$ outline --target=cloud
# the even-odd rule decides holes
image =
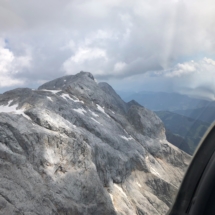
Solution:
[[[197,66],[195,62],[194,64],[194,61],[190,61],[192,62],[179,63],[173,68],[172,69],[164,70],[156,72],[153,73],[156,75],[163,75],[167,77],[179,77],[193,73],[195,73],[197,69],[196,66]]]
[[[83,70],[87,71],[93,69],[95,74],[103,74],[103,71],[100,69],[104,66],[101,67],[101,65],[104,65],[108,60],[106,53],[106,51],[100,48],[93,48],[85,47],[83,48],[79,48],[75,54],[63,63],[63,68],[66,72],[68,74],[76,74],[78,70],[79,71]],[[95,63],[98,66],[96,67],[95,68]]]
[[[192,61],[191,64],[187,63],[181,64],[182,63],[178,64],[177,63],[176,69],[172,72],[166,74],[167,78],[169,75],[169,77],[173,77],[177,76],[180,77],[180,76],[192,73],[196,71],[195,65],[193,65]]]
[[[110,81],[113,87],[119,91],[124,92],[154,91],[165,92],[175,92],[188,95],[189,96],[207,99],[210,100],[215,100],[215,87],[214,83],[215,77],[215,60],[205,57],[200,60],[196,61],[192,60],[182,63],[177,64],[171,68],[164,70],[154,71],[148,72],[134,76],[129,76],[123,79],[122,84],[115,79]]]
[[[114,66],[114,72],[120,72],[124,70],[127,66],[128,65],[124,62],[117,62]]]
[[[75,55],[70,58],[70,62],[71,61],[75,63],[84,63],[85,61],[89,61],[100,58],[104,58],[105,60],[107,59],[105,50],[103,50],[99,48],[80,48]]]
[[[166,70],[150,73],[151,82],[158,80],[162,83],[162,82],[167,84],[168,88],[162,90],[166,91],[170,90],[173,91],[178,92],[189,95],[196,96],[204,97],[208,99],[215,99],[215,87],[214,83],[215,77],[215,61],[212,59],[206,57],[198,61],[193,61],[193,60],[183,63],[179,63],[172,68]]]
[[[128,0],[73,0],[60,0],[32,1],[24,0],[14,1],[2,0],[0,4],[0,36],[6,43],[0,46],[8,59],[3,59],[5,73],[2,68],[0,74],[10,78],[12,87],[12,80],[24,82],[28,87],[41,80],[49,80],[67,74],[74,74],[82,70],[92,72],[98,80],[109,81],[116,80],[117,85],[122,85],[131,79],[139,82],[138,77],[147,76],[149,80],[151,76],[143,75],[149,72],[155,76],[154,72],[161,73],[167,78],[182,77],[189,77],[203,70],[211,66],[200,67],[195,64],[203,55],[212,61],[215,57],[215,31],[213,27],[215,23],[215,13],[214,2],[210,0],[201,1],[197,0],[136,0],[132,1]],[[185,82],[193,85],[190,77]],[[142,78],[142,83],[147,85]],[[160,76],[152,80],[162,78]],[[14,57],[13,61],[9,56]],[[194,63],[190,63],[193,58]]]
[[[12,86],[23,85],[24,84],[24,80],[17,78],[15,78],[23,69],[30,68],[30,63],[31,59],[30,56],[27,55],[23,56],[15,56],[9,49],[5,48],[6,45],[3,39],[0,38],[0,87],[5,87]]]

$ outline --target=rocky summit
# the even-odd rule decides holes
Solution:
[[[7,215],[136,215],[152,215],[165,214],[171,205],[191,157],[166,141],[164,125],[155,113],[134,102],[125,103],[107,83],[97,83],[92,74],[85,72],[81,72],[75,75],[65,76],[46,83],[35,90],[27,88],[19,88],[0,94],[0,215]]]

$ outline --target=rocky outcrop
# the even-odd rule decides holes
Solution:
[[[166,141],[164,127],[161,121],[153,112],[134,104],[126,104],[107,83],[97,83],[91,73],[81,72],[76,75],[63,77],[44,84],[36,90],[24,88],[12,90],[0,95],[0,214],[22,214],[29,215],[44,214],[91,215],[154,214],[165,214],[170,206],[190,159],[188,155]]]

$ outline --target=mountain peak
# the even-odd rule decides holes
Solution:
[[[79,76],[78,75],[82,76],[86,76],[92,79],[93,80],[95,80],[93,75],[89,72],[80,71],[82,72],[79,73],[75,75]]]
[[[49,90],[61,90],[66,88],[74,82],[78,80],[82,82],[87,81],[93,80],[95,82],[94,76],[89,72],[86,72],[82,71],[74,75],[69,75],[61,77],[45,83],[39,87],[38,86],[38,90],[46,89]]]

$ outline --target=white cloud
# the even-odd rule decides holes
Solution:
[[[208,64],[214,66],[215,66],[215,61],[211,59],[205,57],[203,60]]]
[[[172,85],[171,86],[170,90],[190,95],[199,96],[207,98],[215,98],[215,87],[214,83],[215,77],[215,62],[213,59],[207,58],[206,57],[201,60],[197,61],[192,60],[190,61],[178,64],[172,68],[167,70],[162,71],[154,72],[153,73],[155,80],[159,79],[160,82],[164,82],[168,86]]]
[[[114,32],[106,30],[104,30],[100,29],[96,31],[89,34],[84,40],[84,45],[87,46],[88,46],[94,43],[101,43],[105,41],[106,42],[108,42],[108,40],[118,40],[117,34],[114,34]]]
[[[15,75],[22,71],[23,68],[30,68],[30,63],[31,59],[30,56],[27,55],[23,56],[15,56],[13,52],[6,48],[5,47],[6,45],[3,39],[1,37],[0,40],[0,87],[5,87],[17,85],[21,85],[25,82],[21,79],[13,77]]]
[[[8,67],[9,69],[10,65],[14,59],[13,53],[1,46],[0,51],[0,68],[1,74],[4,74],[8,72]]]
[[[192,60],[188,62],[180,63],[179,63],[174,67],[170,69],[158,72],[155,72],[154,74],[168,77],[173,78],[178,77],[176,78],[183,77],[190,76],[190,75],[195,77],[198,79],[200,77],[204,79],[209,79],[209,81],[212,77],[215,78],[215,62],[213,59],[207,58],[206,57],[199,61],[194,61]]]
[[[105,50],[99,48],[95,48],[85,47],[84,48],[80,48],[76,51],[74,55],[68,59],[63,63],[63,68],[67,73],[68,74],[75,74],[80,71],[82,70],[89,71],[92,69],[94,69],[94,74],[101,74],[105,73],[100,69],[102,69],[101,65],[103,64],[103,66],[105,65],[108,60]],[[96,64],[97,66],[97,67],[95,66]]]
[[[192,73],[196,72],[196,67],[194,66],[196,66],[194,62],[190,61],[192,62],[181,64],[182,63],[177,64],[173,70],[174,71],[167,72],[165,71],[161,72],[165,74],[165,76],[170,77],[178,77]]]
[[[99,48],[80,48],[75,54],[75,55],[70,58],[71,61],[77,63],[83,63],[83,62],[92,60],[100,58],[104,58],[106,61],[107,59],[105,50],[103,50]]]
[[[0,44],[1,54],[1,76],[11,81],[1,81],[1,87],[6,83],[12,86],[15,82],[20,83],[24,80],[30,85],[40,80],[46,80],[69,74],[74,74],[82,70],[92,72],[98,80],[116,79],[119,85],[125,85],[124,81],[135,75],[137,76],[132,79],[145,84],[144,79],[136,80],[138,76],[151,71],[164,74],[160,77],[173,79],[187,77],[183,85],[195,85],[198,81],[191,80],[201,69],[209,72],[213,63],[210,58],[215,55],[215,32],[214,28],[215,22],[215,3],[211,0],[202,1],[198,0],[172,0],[93,0],[71,1],[47,0],[42,3],[40,1],[16,0],[6,1],[0,1],[0,37],[7,40],[7,44]],[[193,59],[204,54],[209,60],[205,60],[205,64],[197,62],[190,63],[189,59]],[[31,53],[26,52],[26,47],[30,47]],[[188,62],[178,63],[187,58]]]
[[[124,62],[117,62],[114,66],[114,71],[117,72],[121,72],[124,68],[125,70],[125,68],[127,64]]]

